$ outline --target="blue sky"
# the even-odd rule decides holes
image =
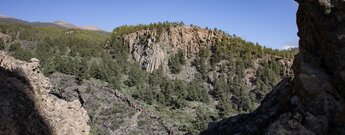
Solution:
[[[112,31],[115,27],[127,24],[147,24],[152,22],[165,21],[182,21],[188,24],[193,24],[205,27],[221,29],[229,33],[238,35],[249,41],[256,42],[266,46],[279,49],[287,45],[296,44],[298,40],[297,34],[297,29],[295,16],[298,4],[293,0],[96,0],[58,0],[54,1],[50,0],[0,0],[0,15],[8,16],[30,21],[51,22],[57,20],[62,20],[79,26],[94,25],[108,31]]]

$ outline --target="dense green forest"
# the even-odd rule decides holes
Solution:
[[[202,48],[192,61],[192,65],[198,72],[192,81],[188,81],[168,78],[162,69],[156,70],[151,73],[144,71],[135,63],[129,60],[129,52],[128,48],[123,41],[122,36],[135,31],[146,29],[153,29],[159,32],[164,31],[166,28],[174,26],[184,26],[183,22],[172,23],[166,22],[147,25],[125,26],[115,28],[112,34],[106,32],[75,29],[68,29],[57,27],[52,27],[34,26],[21,23],[2,23],[0,26],[0,32],[10,37],[0,39],[0,49],[8,52],[15,57],[27,61],[34,57],[40,60],[42,71],[48,76],[55,72],[59,72],[76,76],[78,80],[93,78],[108,82],[112,87],[123,91],[150,108],[158,112],[162,118],[170,121],[182,131],[188,134],[196,134],[201,130],[206,128],[208,122],[215,121],[229,116],[235,114],[248,112],[252,111],[263,98],[281,78],[290,74],[279,63],[276,59],[290,59],[294,57],[295,52],[288,50],[276,50],[269,48],[263,47],[257,43],[248,42],[235,35],[230,35],[218,30],[228,35],[212,46],[207,48]],[[169,66],[171,74],[178,74],[182,68],[186,64],[185,55],[181,50],[177,53],[171,56],[169,60]],[[246,75],[245,70],[255,66],[253,64],[259,64],[253,82],[255,85],[255,89],[249,89],[242,80]],[[211,71],[216,71],[217,75],[211,82],[208,76]],[[179,115],[187,112],[192,108],[196,113],[183,116]],[[205,83],[213,87],[211,91],[205,85]]]

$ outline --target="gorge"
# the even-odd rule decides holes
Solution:
[[[345,72],[344,25],[345,3],[341,0],[297,0],[299,7],[297,13],[298,36],[300,37],[299,49],[281,50],[271,49],[230,34],[221,30],[204,28],[193,25],[187,25],[182,22],[162,22],[143,25],[126,25],[115,28],[112,33],[96,30],[86,30],[78,28],[69,28],[52,23],[28,22],[13,18],[0,18],[0,97],[0,134],[82,134],[200,134],[204,135],[227,134],[337,134],[345,134],[344,104]]]

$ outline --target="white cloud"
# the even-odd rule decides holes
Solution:
[[[291,41],[284,44],[281,48],[282,50],[287,49],[298,47],[298,40],[294,40],[296,41]]]
[[[285,50],[290,49],[291,48],[295,48],[299,46],[297,45],[285,45],[280,49]]]

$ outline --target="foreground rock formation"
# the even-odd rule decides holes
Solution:
[[[18,60],[11,57],[0,51],[0,85],[1,83],[0,93],[1,97],[0,102],[0,134],[12,135],[21,134],[49,134],[64,135],[68,134],[79,135],[89,134],[90,127],[87,124],[89,118],[86,111],[81,106],[80,102],[76,100],[69,102],[59,99],[54,96],[49,94],[50,89],[52,87],[48,79],[39,71],[39,63],[37,59],[32,59],[30,63]]]
[[[299,7],[297,14],[297,21],[299,30],[298,34],[300,38],[300,52],[295,59],[293,67],[295,75],[294,79],[287,78],[280,82],[272,92],[266,96],[261,105],[255,112],[248,114],[234,116],[214,124],[210,124],[208,129],[202,132],[201,134],[270,134],[301,134],[305,135],[338,134],[345,134],[345,105],[344,101],[345,95],[345,42],[344,38],[345,24],[345,2],[341,0],[297,0]]]

